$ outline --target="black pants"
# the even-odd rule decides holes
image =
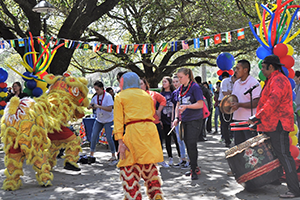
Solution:
[[[210,112],[210,114],[208,118],[207,117],[206,125],[206,129],[209,134],[212,130],[212,115],[213,109],[211,109]]]
[[[182,122],[182,124],[184,132],[184,140],[187,150],[188,155],[190,159],[191,169],[194,170],[195,170],[197,166],[198,152],[197,146],[197,142],[200,132],[200,131],[202,128],[202,119],[198,119],[200,120],[195,120],[186,122]]]
[[[238,131],[234,131],[234,139],[235,145],[241,144],[242,143],[251,138],[256,136],[257,134],[257,132],[255,131],[245,130],[242,130]],[[247,127],[250,125],[248,124],[244,125],[240,125],[239,127]],[[240,121],[232,120],[235,122],[239,122]]]
[[[296,170],[295,162],[292,156],[291,155],[289,148],[289,134],[288,132],[283,130],[280,120],[277,126],[276,131],[272,132],[268,132],[266,133],[270,138],[273,149],[279,160],[285,171],[286,176],[286,180],[289,191],[298,196],[300,196],[300,191],[298,178]]]
[[[167,135],[171,129],[171,125],[165,124],[163,124],[163,130],[165,138],[165,143],[168,155],[168,157],[173,157],[172,154],[171,141],[173,136],[173,139],[175,143],[179,158],[181,156],[179,146],[177,139],[177,137],[174,131],[171,132],[170,135]]]
[[[224,139],[226,144],[231,144],[230,137],[231,131],[229,130],[231,121],[230,118],[231,120],[231,115],[229,114],[225,114],[221,112],[220,113],[221,129],[221,134],[223,139]],[[225,120],[223,119],[225,118]],[[224,115],[224,118],[223,117]]]
[[[161,144],[163,150],[163,141],[164,137],[162,127],[160,123],[158,123],[157,125],[156,123],[157,131],[158,131]]]

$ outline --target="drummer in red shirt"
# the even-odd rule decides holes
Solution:
[[[249,119],[249,123],[253,123],[259,120],[262,122],[257,127],[257,131],[263,132],[269,136],[273,147],[273,149],[285,171],[287,184],[289,191],[278,196],[282,198],[292,198],[300,196],[300,191],[297,173],[296,171],[295,162],[289,150],[289,132],[294,130],[294,120],[292,98],[292,89],[288,79],[281,71],[282,71],[280,60],[278,56],[274,55],[270,55],[265,58],[262,63],[262,72],[267,79],[261,94],[261,97],[258,103],[257,109],[257,113]]]

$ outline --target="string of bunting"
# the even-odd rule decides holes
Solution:
[[[192,46],[196,49],[201,47],[200,43],[203,38],[204,47],[208,47],[214,44],[216,45],[222,43],[222,35],[225,34],[225,42],[229,44],[232,40],[232,32],[237,32],[237,39],[241,40],[245,38],[245,34],[244,29],[249,28],[249,26],[247,27],[241,28],[229,31],[207,36],[191,39],[193,40],[180,40],[168,42],[157,44],[131,44],[121,45],[107,44],[95,42],[86,42],[68,39],[63,38],[59,38],[49,37],[45,38],[42,36],[32,37],[35,39],[43,39],[46,43],[50,42],[50,47],[53,48],[58,45],[64,43],[65,48],[71,48],[87,50],[90,49],[96,52],[100,51],[101,52],[122,54],[137,53],[140,49],[142,54],[156,53],[160,50],[162,52],[173,51],[178,51],[178,47],[181,43],[181,49],[185,50],[190,49],[189,41],[194,41]],[[29,45],[28,38],[18,38],[20,39],[4,40],[0,40],[0,49],[6,49],[16,47],[17,44],[20,47],[25,47]],[[253,26],[255,26],[257,30],[257,33],[259,33],[259,23]]]

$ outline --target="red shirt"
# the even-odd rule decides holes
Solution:
[[[271,132],[275,131],[280,119],[283,129],[284,130],[289,132],[294,130],[294,117],[293,110],[292,89],[290,83],[287,77],[277,70],[272,72],[266,81],[263,89],[261,95],[257,108],[256,118],[260,119],[262,123],[258,125],[257,131],[267,132]]]

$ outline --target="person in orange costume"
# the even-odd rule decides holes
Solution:
[[[114,129],[115,139],[119,141],[119,146],[120,160],[117,166],[120,168],[120,176],[125,193],[125,200],[134,199],[138,200],[143,199],[140,190],[139,180],[143,177],[149,199],[154,199],[156,200],[163,199],[161,188],[161,180],[157,169],[155,163],[163,161],[163,155],[159,137],[155,124],[153,123],[155,110],[151,96],[141,89],[140,88],[140,79],[134,72],[128,72],[122,76],[120,83],[121,92],[115,97],[114,114]],[[124,125],[126,124],[125,135],[123,136]]]

